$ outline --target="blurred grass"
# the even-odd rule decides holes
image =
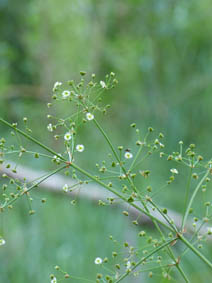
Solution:
[[[15,206],[15,209],[3,215],[2,224],[4,228],[4,236],[7,240],[7,244],[1,250],[0,258],[1,264],[0,268],[1,282],[9,283],[24,282],[49,282],[48,277],[50,273],[54,272],[54,265],[60,265],[62,269],[73,275],[83,277],[89,279],[94,279],[97,268],[94,264],[94,259],[98,256],[102,257],[111,256],[112,250],[111,242],[108,236],[112,234],[122,240],[127,232],[127,226],[120,212],[116,216],[116,225],[114,225],[114,211],[108,208],[98,208],[90,202],[79,199],[76,206],[71,205],[69,197],[64,197],[60,194],[53,196],[40,193],[34,193],[34,200],[33,209],[36,209],[36,214],[30,217],[28,213],[28,205],[26,200],[18,202]],[[46,204],[42,204],[39,200],[44,196],[48,198]]]

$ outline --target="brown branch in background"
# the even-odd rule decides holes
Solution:
[[[37,100],[42,101],[46,101],[45,91],[44,87],[39,86],[37,85],[19,84],[17,85],[9,85],[4,92],[2,96],[2,99],[9,100],[21,98],[28,98]]]
[[[80,195],[77,190],[66,194],[75,197],[75,196],[84,198],[96,203],[100,200],[107,202],[107,198],[113,197],[112,193],[108,192],[99,186],[95,184],[84,184],[80,186]],[[28,182],[32,182],[37,179],[44,175],[48,174],[48,172],[37,170],[30,169],[27,167],[19,165],[17,169],[16,168],[17,173],[13,173],[11,169],[6,168],[4,164],[0,166],[0,174],[6,174],[10,177],[15,179],[15,178],[23,181],[25,177]],[[50,178],[44,181],[40,187],[41,191],[43,189],[50,192],[57,193],[63,193],[62,187],[66,184],[71,187],[77,182],[69,177],[59,175],[55,175]],[[148,225],[152,227],[154,226],[150,218],[144,214],[139,218],[140,212],[135,209],[128,204],[115,202],[111,207],[118,207],[124,210],[128,211],[132,219],[138,219],[138,225]],[[182,219],[182,215],[172,210],[168,209],[168,215],[175,223],[176,227],[180,229]],[[151,214],[156,217],[161,221],[167,224],[162,216],[156,211],[151,210]],[[186,227],[186,232],[194,231],[191,221]],[[9,160],[7,163],[11,164],[11,167],[14,168],[15,164]],[[206,229],[202,229],[201,232],[206,232]]]

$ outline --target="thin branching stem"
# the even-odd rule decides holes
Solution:
[[[33,189],[43,182],[47,179],[61,171],[67,167],[67,165],[65,165],[63,166],[58,168],[44,177],[39,181],[32,185],[28,188],[24,189],[22,193],[20,193],[18,197],[16,197],[9,201],[3,204],[0,208],[2,209],[9,205],[10,205],[16,201],[18,199],[24,194],[27,194],[28,193]]]
[[[65,160],[66,159],[61,156],[56,152],[49,147],[45,145],[39,141],[23,131],[16,127],[15,127],[10,123],[6,121],[2,118],[0,118],[0,122],[11,128],[15,131],[19,133],[26,138],[31,141],[38,145],[42,148],[56,156],[65,161]]]
[[[212,269],[212,262],[209,261],[203,254],[199,252],[200,251],[196,249],[193,244],[190,243],[184,236],[180,235],[179,236],[180,240],[192,251],[204,262]]]
[[[106,133],[95,119],[94,121],[97,127],[103,135],[105,138],[111,149],[114,154],[115,157],[120,164],[120,160],[111,142]],[[147,207],[145,203],[139,195],[139,199],[140,199],[142,204],[144,207],[145,214],[150,215],[150,217],[154,224],[156,228],[163,237],[163,234],[158,225],[156,219],[153,218]],[[185,280],[187,283],[188,281],[188,280],[185,274],[179,265],[177,265],[177,267],[179,271]],[[133,182],[127,175],[127,179],[135,192],[139,192],[138,191]],[[132,163],[130,168],[133,168],[135,162],[140,154],[142,147],[140,147],[134,160]],[[175,232],[177,232],[177,230],[171,222],[165,218],[165,219]],[[168,252],[171,258],[175,260],[173,253],[170,248],[169,250],[168,248]],[[122,165],[121,167],[122,169],[125,174],[126,174],[126,171],[124,167]],[[160,211],[158,207],[155,205],[159,212]],[[130,172],[130,169],[129,170]]]
[[[154,254],[160,250],[164,248],[173,242],[177,240],[177,238],[175,238],[171,240],[166,242],[157,248],[155,249],[146,256],[142,258],[131,268],[131,273],[134,270],[141,264]],[[130,274],[128,271],[124,273],[119,279],[114,282],[117,283],[121,281]]]
[[[182,223],[181,230],[183,230],[184,220],[186,212],[187,205],[188,203],[188,199],[190,190],[192,175],[193,167],[190,167],[190,170],[188,178],[186,187],[185,200],[184,211],[183,215],[183,219]]]
[[[120,164],[120,160],[118,155],[110,140],[108,136],[97,121],[95,118],[94,120],[93,120],[95,124],[102,134],[109,145],[115,157]]]
[[[210,173],[210,169],[208,169],[205,174],[200,181],[196,187],[191,197],[186,209],[185,214],[183,218],[182,227],[182,232],[184,228],[187,220],[190,209],[193,203],[194,199],[198,192],[201,186],[209,174]]]
[[[122,199],[122,200],[138,210],[139,211],[143,213],[152,219],[153,219],[171,231],[174,232],[173,228],[163,222],[150,214],[150,213],[147,212],[139,206],[132,202],[133,203],[129,203],[127,198],[125,197],[117,191],[110,187],[106,184],[100,181],[100,180],[83,169],[77,166],[76,164],[72,163],[69,165],[86,176],[90,179],[97,183],[111,192],[119,198]]]
[[[177,234],[178,232],[178,231],[176,227],[172,222],[161,210],[150,198],[149,201],[157,210],[160,214],[167,222],[175,231]]]

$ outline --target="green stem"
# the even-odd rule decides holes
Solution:
[[[185,282],[189,283],[189,279],[187,277],[185,273],[179,264],[180,263],[176,264],[176,266],[178,270],[181,274],[185,281]]]
[[[186,188],[185,203],[184,208],[183,219],[182,223],[181,230],[182,231],[184,227],[183,224],[184,226],[184,220],[186,212],[187,202],[188,204],[188,199],[190,188],[191,181],[192,175],[193,166],[192,168],[191,166],[190,170],[187,183]]]
[[[15,151],[8,152],[4,152],[4,155],[9,154],[19,153],[22,151],[18,150],[13,150]],[[50,158],[52,159],[52,156],[45,154],[39,153],[39,156]],[[38,152],[28,151],[26,150],[24,153],[34,154]]]
[[[138,191],[133,182],[126,172],[126,169],[122,166],[119,158],[111,142],[103,128],[102,128],[98,122],[94,119],[95,124],[102,134],[106,140],[109,146],[114,154],[115,157],[120,164],[120,166],[123,172],[126,174],[127,178],[127,179],[133,190],[137,193],[138,193]],[[143,212],[144,213],[150,217],[154,224],[156,218],[155,218],[149,213],[148,209],[139,194],[139,198],[145,209],[146,210],[142,210]],[[141,150],[142,150],[142,147],[139,148],[141,149],[139,149],[135,159],[138,158],[139,155]],[[122,199],[126,201],[126,199],[121,195],[120,195]],[[115,192],[116,191],[112,192],[115,193]],[[108,187],[107,189],[109,189]],[[131,166],[132,168],[132,165]]]
[[[119,163],[120,163],[120,160],[116,151],[111,142],[109,138],[105,132],[95,118],[94,120],[93,120],[95,124],[102,134],[106,140],[110,147],[114,155]]]
[[[173,239],[163,244],[151,252],[146,256],[144,257],[134,265],[131,269],[132,272],[135,269],[141,264],[154,254],[168,245],[174,241],[178,239],[176,238],[174,239]],[[127,276],[129,275],[129,272],[127,272],[123,274],[119,279],[114,282],[117,283],[121,281]]]
[[[83,175],[87,176],[87,177],[100,185],[105,188],[109,191],[113,193],[113,194],[117,196],[121,199],[126,203],[127,203],[139,211],[143,213],[152,219],[153,219],[168,229],[173,232],[175,232],[172,228],[160,220],[153,216],[149,213],[147,212],[143,209],[134,203],[129,203],[127,197],[126,199],[123,195],[116,191],[115,190],[104,183],[100,181],[100,180],[93,176],[83,169],[77,166],[76,164],[72,163],[69,165],[72,167],[83,174]]]
[[[192,195],[188,205],[183,219],[182,226],[182,232],[186,223],[187,218],[189,213],[189,211],[191,207],[195,197],[199,190],[203,182],[204,182],[208,175],[210,171],[209,169],[208,169],[203,177],[198,184]]]
[[[54,151],[26,133],[19,129],[15,127],[11,124],[4,120],[5,119],[0,118],[0,122],[1,122],[19,133],[29,140],[30,140],[44,149],[53,154],[59,157],[66,162],[65,158],[64,158],[59,155]],[[71,166],[101,185],[116,195],[123,200],[128,203],[127,198],[124,197],[120,194],[91,175],[85,171],[74,164],[71,164]],[[117,160],[119,161],[119,158],[112,144],[107,136],[101,127],[95,119],[94,121],[96,125],[102,133],[104,137],[105,137],[113,152]],[[143,209],[136,205],[132,203],[131,205],[138,210],[142,212],[148,216],[152,219],[154,219],[162,225],[172,231],[172,229],[167,225],[161,221],[154,217],[149,213],[146,213]],[[46,178],[41,180],[40,182],[35,185],[28,189],[30,189],[34,188],[37,184],[39,184],[49,176],[46,176]],[[17,199],[14,199],[10,202],[5,204],[3,207],[15,201]],[[50,176],[55,173],[57,172],[53,172]],[[65,165],[63,168],[66,167]]]
[[[192,242],[201,229],[205,223],[204,220],[199,227],[192,236],[193,237],[189,240],[190,242],[191,244]],[[186,254],[189,249],[190,248],[186,247],[180,256],[181,259],[185,254]],[[193,245],[195,243],[194,241]],[[198,239],[197,240],[198,242]]]
[[[175,231],[177,234],[178,232],[177,228],[176,228],[165,214],[161,212],[160,208],[151,200],[148,201],[157,209],[157,210],[160,214],[167,222]]]
[[[189,282],[189,281],[186,275],[183,270],[179,264],[177,264],[174,254],[172,250],[168,245],[167,247],[167,252],[170,257],[176,264],[175,265],[178,270],[182,276],[184,278],[185,282]],[[161,236],[163,242],[165,242],[165,238],[163,233],[158,224],[155,220],[152,220],[156,228]],[[173,229],[178,233],[177,228],[174,226],[173,226],[171,222],[165,218],[166,220]],[[161,213],[159,208],[158,208],[156,204],[154,204],[154,205],[159,212]],[[146,209],[148,213],[149,211],[147,206],[145,206],[145,208]],[[153,202],[152,203],[153,205]]]
[[[171,248],[172,247],[167,246],[166,249],[167,247],[167,252],[170,257],[176,264],[174,264],[184,279],[186,283],[187,282],[188,283],[189,281],[180,265],[178,264],[177,263],[173,252]],[[155,226],[158,231],[160,234],[163,242],[165,242],[165,238],[164,235],[159,226],[156,222],[155,220],[154,222]]]
[[[130,166],[129,171],[131,171],[133,169],[134,165],[138,158],[142,150],[143,146],[141,144],[140,147],[137,153]]]
[[[97,120],[94,119],[94,122],[97,127],[102,134],[106,140],[114,155],[117,160],[118,161],[121,168],[124,174],[126,175],[127,179],[131,186],[133,190],[137,193],[138,193],[138,192],[131,179],[128,175],[126,170],[122,164],[120,159],[116,151],[115,150],[115,149],[106,133],[97,121]]]
[[[36,187],[44,181],[53,175],[66,168],[68,166],[66,165],[63,166],[59,168],[58,168],[41,179],[40,181],[36,182],[36,184],[31,185],[28,189],[24,191],[24,193],[28,193],[29,192],[34,188]],[[12,204],[13,203],[18,199],[20,199],[18,198],[24,194],[20,194],[19,196],[15,198],[4,204],[1,208],[2,209],[7,206]]]
[[[57,153],[47,146],[43,144],[37,140],[21,130],[13,126],[13,125],[1,118],[0,117],[0,122],[1,122],[11,128],[15,131],[19,133],[23,136],[29,140],[30,140],[44,149],[53,154],[59,157],[60,158],[65,161],[65,158],[62,157]]]
[[[201,253],[188,241],[181,235],[179,235],[180,240],[191,250],[204,262],[211,268],[212,268],[212,262],[211,262]]]

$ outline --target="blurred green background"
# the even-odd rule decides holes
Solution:
[[[109,130],[111,138],[115,140],[117,145],[130,146],[134,138],[133,131],[126,134],[129,124],[135,121],[143,134],[149,126],[166,135],[165,141],[168,151],[178,150],[178,141],[183,140],[186,145],[197,143],[199,152],[209,160],[211,152],[212,112],[212,78],[212,31],[211,0],[181,0],[106,0],[63,0],[59,1],[23,0],[18,1],[0,0],[0,112],[2,117],[12,122],[21,122],[24,116],[28,117],[31,128],[35,128],[33,135],[38,138],[44,137],[43,142],[55,147],[54,141],[48,141],[46,110],[46,103],[50,98],[54,81],[65,81],[71,79],[79,79],[79,71],[84,70],[90,74],[94,72],[100,80],[111,71],[116,72],[119,84],[106,99],[113,106],[104,122],[104,127]],[[33,203],[37,213],[33,216],[29,216],[27,202],[19,201],[15,210],[1,217],[1,229],[9,244],[0,250],[0,282],[7,283],[40,282],[48,282],[49,274],[54,271],[54,265],[59,264],[68,272],[93,279],[97,270],[93,263],[95,256],[109,256],[113,248],[108,238],[108,234],[114,234],[120,240],[124,240],[129,235],[133,242],[137,242],[136,231],[118,211],[107,208],[100,208],[85,200],[80,200],[77,206],[71,207],[68,200],[59,195],[48,194],[46,206],[42,206],[39,201],[43,195],[37,194],[38,201]],[[105,153],[105,145],[100,143],[100,137],[90,128],[90,132],[82,131],[82,138],[91,146],[83,163],[88,166],[102,159]],[[202,275],[208,283],[209,270],[192,256],[192,265],[189,256],[185,265],[190,274],[191,282],[202,282]],[[180,211],[184,188],[179,181],[172,191],[167,191],[162,203],[166,200],[173,209]],[[152,165],[155,175],[152,182],[156,183],[167,176],[169,165],[166,161],[162,166]],[[10,137],[8,129],[0,125],[1,136]],[[94,158],[92,153],[98,145],[100,157]],[[39,168],[51,169],[47,162],[39,163]],[[37,164],[29,160],[29,166],[36,168]],[[134,282],[129,279],[124,282]]]

